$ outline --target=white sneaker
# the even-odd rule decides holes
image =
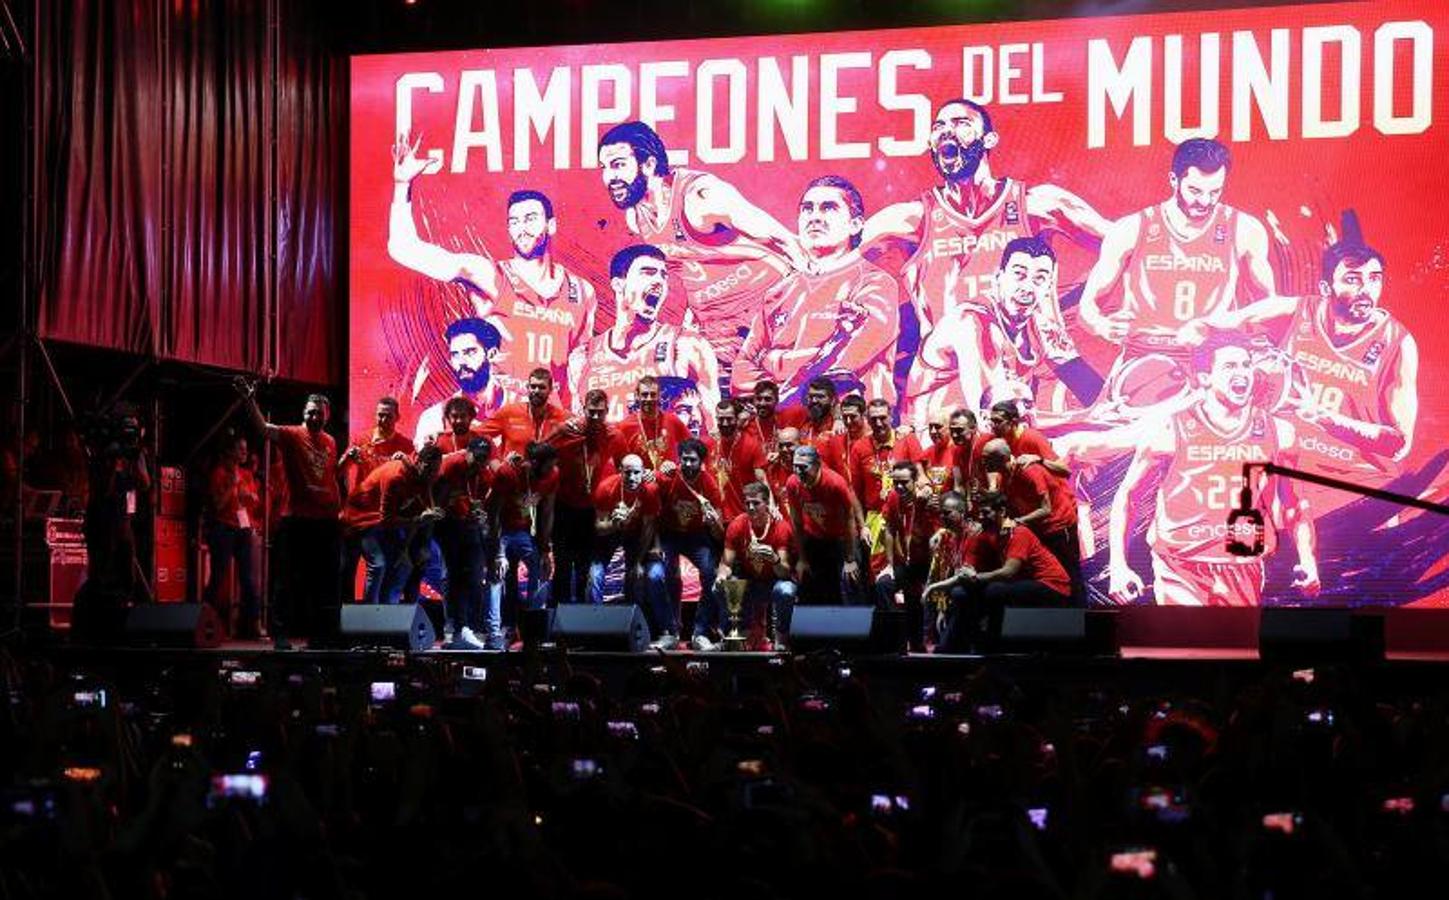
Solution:
[[[470,628],[466,627],[459,630],[456,643],[465,645],[471,649],[481,650],[486,649],[486,645],[484,641],[479,639]]]
[[[691,638],[691,646],[694,651],[699,652],[712,652],[718,650],[718,645],[707,636],[703,634],[697,634]]]
[[[677,635],[669,633],[664,633],[649,644],[651,649],[671,651],[675,649],[679,643]]]

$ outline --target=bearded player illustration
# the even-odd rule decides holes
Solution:
[[[1158,419],[1136,451],[1113,502],[1109,523],[1109,595],[1115,603],[1136,603],[1143,596],[1144,582],[1127,560],[1132,511],[1139,509],[1143,486],[1156,482],[1155,513],[1148,536],[1153,568],[1153,588],[1156,604],[1257,606],[1261,601],[1264,579],[1263,557],[1238,557],[1227,553],[1228,515],[1239,506],[1244,462],[1271,462],[1294,467],[1296,439],[1294,426],[1253,403],[1256,368],[1247,343],[1241,336],[1224,335],[1197,348],[1190,356],[1203,394],[1191,405]],[[1292,533],[1298,556],[1294,586],[1311,598],[1320,588],[1315,548],[1316,538],[1307,503],[1300,501],[1292,481],[1254,470],[1251,486],[1253,504],[1267,521]],[[1269,528],[1264,550],[1273,551],[1275,529]]]
[[[1082,325],[1109,342],[1121,344],[1120,354],[1108,376],[1104,401],[1129,415],[1159,403],[1184,402],[1192,383],[1188,355],[1178,332],[1194,330],[1194,323],[1232,309],[1240,297],[1252,301],[1276,291],[1266,227],[1257,218],[1221,202],[1232,161],[1226,147],[1213,140],[1189,138],[1175,149],[1168,178],[1172,197],[1114,222],[1082,291],[1080,309]],[[1102,313],[1102,300],[1120,296],[1120,309],[1109,316]]]
[[[1210,328],[1229,332],[1252,326],[1275,326],[1287,321],[1287,352],[1294,365],[1291,403],[1300,421],[1298,451],[1303,469],[1353,483],[1377,485],[1398,473],[1399,464],[1412,449],[1419,408],[1418,378],[1419,352],[1416,340],[1392,314],[1381,306],[1385,282],[1384,255],[1363,240],[1356,215],[1349,211],[1343,216],[1342,238],[1328,246],[1322,255],[1318,295],[1303,298],[1271,297],[1216,318]],[[1349,501],[1348,494],[1305,488],[1305,492],[1326,505]]]
[[[1044,231],[1059,231],[1082,245],[1096,247],[1110,223],[1077,195],[1051,184],[1027,186],[1013,178],[994,176],[989,156],[1001,141],[986,107],[967,99],[946,100],[935,116],[929,140],[930,157],[942,181],[916,199],[886,206],[865,223],[862,242],[868,255],[885,251],[894,242],[910,253],[901,272],[921,326],[921,344],[912,368],[905,413],[918,428],[923,427],[931,409],[959,407],[963,401],[946,337],[933,335],[952,310],[964,304],[988,308],[999,255],[1010,240]],[[1033,313],[1046,357],[1085,404],[1094,398],[1101,380],[1079,356],[1055,298]]]
[[[705,411],[712,411],[718,399],[718,368],[711,344],[697,334],[681,327],[659,322],[657,318],[668,292],[667,261],[662,249],[640,243],[618,251],[608,266],[618,314],[612,329],[591,338],[574,349],[568,360],[568,381],[579,395],[598,388],[608,396],[608,419],[615,422],[624,420],[637,381],[645,375],[672,376],[687,379],[698,385]]]
[[[738,393],[765,378],[778,384],[780,399],[787,403],[804,395],[805,388],[814,378],[847,373],[863,382],[866,395],[894,401],[893,369],[899,321],[899,291],[896,281],[857,253],[865,208],[860,193],[850,181],[832,174],[811,180],[798,204],[799,241],[811,258],[812,271],[793,271],[767,293],[763,308],[756,314],[733,371],[734,392]]]
[[[765,290],[775,284],[792,265],[805,269],[806,261],[793,234],[727,182],[711,174],[691,169],[671,167],[663,140],[649,125],[635,121],[614,126],[600,138],[598,151],[603,183],[613,204],[624,213],[629,230],[643,242],[659,247],[669,259],[671,274],[677,274],[683,284],[688,311],[716,354],[726,379],[745,332]]]
[[[401,135],[393,150],[395,188],[389,218],[388,251],[393,261],[437,281],[461,284],[468,292],[473,309],[459,313],[490,321],[509,340],[492,361],[493,380],[509,402],[525,398],[528,373],[539,367],[551,369],[565,401],[572,386],[561,380],[570,349],[592,334],[596,292],[588,280],[564,267],[552,255],[557,223],[551,198],[536,190],[513,191],[506,203],[506,221],[513,256],[498,260],[486,252],[462,254],[423,240],[418,233],[411,199],[416,177],[432,172],[433,161],[416,156],[421,136],[411,144]]]

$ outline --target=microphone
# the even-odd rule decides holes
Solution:
[[[1227,522],[1227,552],[1235,556],[1244,557],[1260,556],[1264,553],[1265,525],[1262,512],[1254,507],[1251,487],[1246,482],[1240,492],[1239,506],[1229,514]]]

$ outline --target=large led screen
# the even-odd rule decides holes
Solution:
[[[1448,6],[1426,2],[1371,2],[1182,14],[704,40],[355,57],[351,92],[350,419],[365,426],[380,395],[398,396],[409,434],[440,430],[442,401],[463,391],[487,411],[520,398],[530,370],[551,368],[567,406],[601,388],[615,418],[628,417],[633,385],[645,373],[661,377],[663,399],[697,429],[709,430],[716,399],[767,377],[782,385],[782,404],[798,403],[814,377],[887,401],[924,444],[931,418],[962,407],[978,412],[1013,398],[1069,465],[1094,603],[1443,605],[1448,594],[1449,519],[1254,470],[1247,486],[1267,525],[1263,558],[1236,558],[1224,549],[1230,511],[1242,501],[1243,462],[1265,461],[1429,500],[1444,500],[1449,359],[1449,177],[1445,173]]]

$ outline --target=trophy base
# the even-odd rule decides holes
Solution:
[[[746,636],[736,633],[730,633],[723,637],[720,645],[722,650],[728,652],[741,652],[745,649],[747,641]]]

